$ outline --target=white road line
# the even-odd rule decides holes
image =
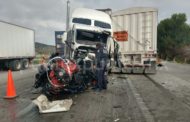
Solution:
[[[143,114],[143,115],[145,118],[147,122],[155,122],[154,119],[154,118],[151,114],[149,110],[143,101],[143,100],[140,95],[137,91],[136,89],[129,78],[128,77],[127,81],[129,85],[129,87],[130,87],[133,94],[136,100],[139,107],[140,107],[141,111]]]

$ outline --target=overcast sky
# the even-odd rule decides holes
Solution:
[[[54,31],[58,31],[65,30],[65,26],[66,6],[66,0],[0,0],[0,20],[1,20],[28,27],[34,29],[36,33],[36,41],[39,42],[47,44],[54,45],[55,43],[54,35]],[[190,23],[190,4],[188,0],[70,0],[72,9],[79,7],[96,8],[110,8],[114,10],[112,11],[133,7],[137,7],[141,6],[146,7],[153,7],[158,8],[159,12],[158,17],[159,21],[165,18],[169,17],[174,13],[186,13],[188,19],[188,23]]]

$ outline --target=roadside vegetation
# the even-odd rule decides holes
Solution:
[[[36,56],[32,61],[32,64],[41,64],[46,58],[47,60],[49,56],[53,53],[55,53],[55,46],[49,45],[44,44],[36,42],[35,44]]]
[[[181,63],[190,63],[190,25],[187,24],[187,18],[185,14],[181,13],[177,14],[174,14],[169,18],[162,20],[158,25],[158,49],[159,57],[165,60],[174,61]]]

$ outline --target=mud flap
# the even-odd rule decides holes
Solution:
[[[42,113],[51,113],[58,112],[69,111],[71,106],[73,103],[72,99],[57,100],[55,101],[48,101],[47,97],[44,95],[40,95],[37,99],[33,100],[33,103],[37,105],[39,109],[39,112]]]

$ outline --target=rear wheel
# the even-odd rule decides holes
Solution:
[[[27,69],[29,66],[29,60],[27,59],[23,59],[22,63],[22,67],[23,69]]]
[[[19,71],[22,67],[21,61],[19,60],[14,60],[10,62],[10,64],[9,68],[10,68],[15,71]]]

